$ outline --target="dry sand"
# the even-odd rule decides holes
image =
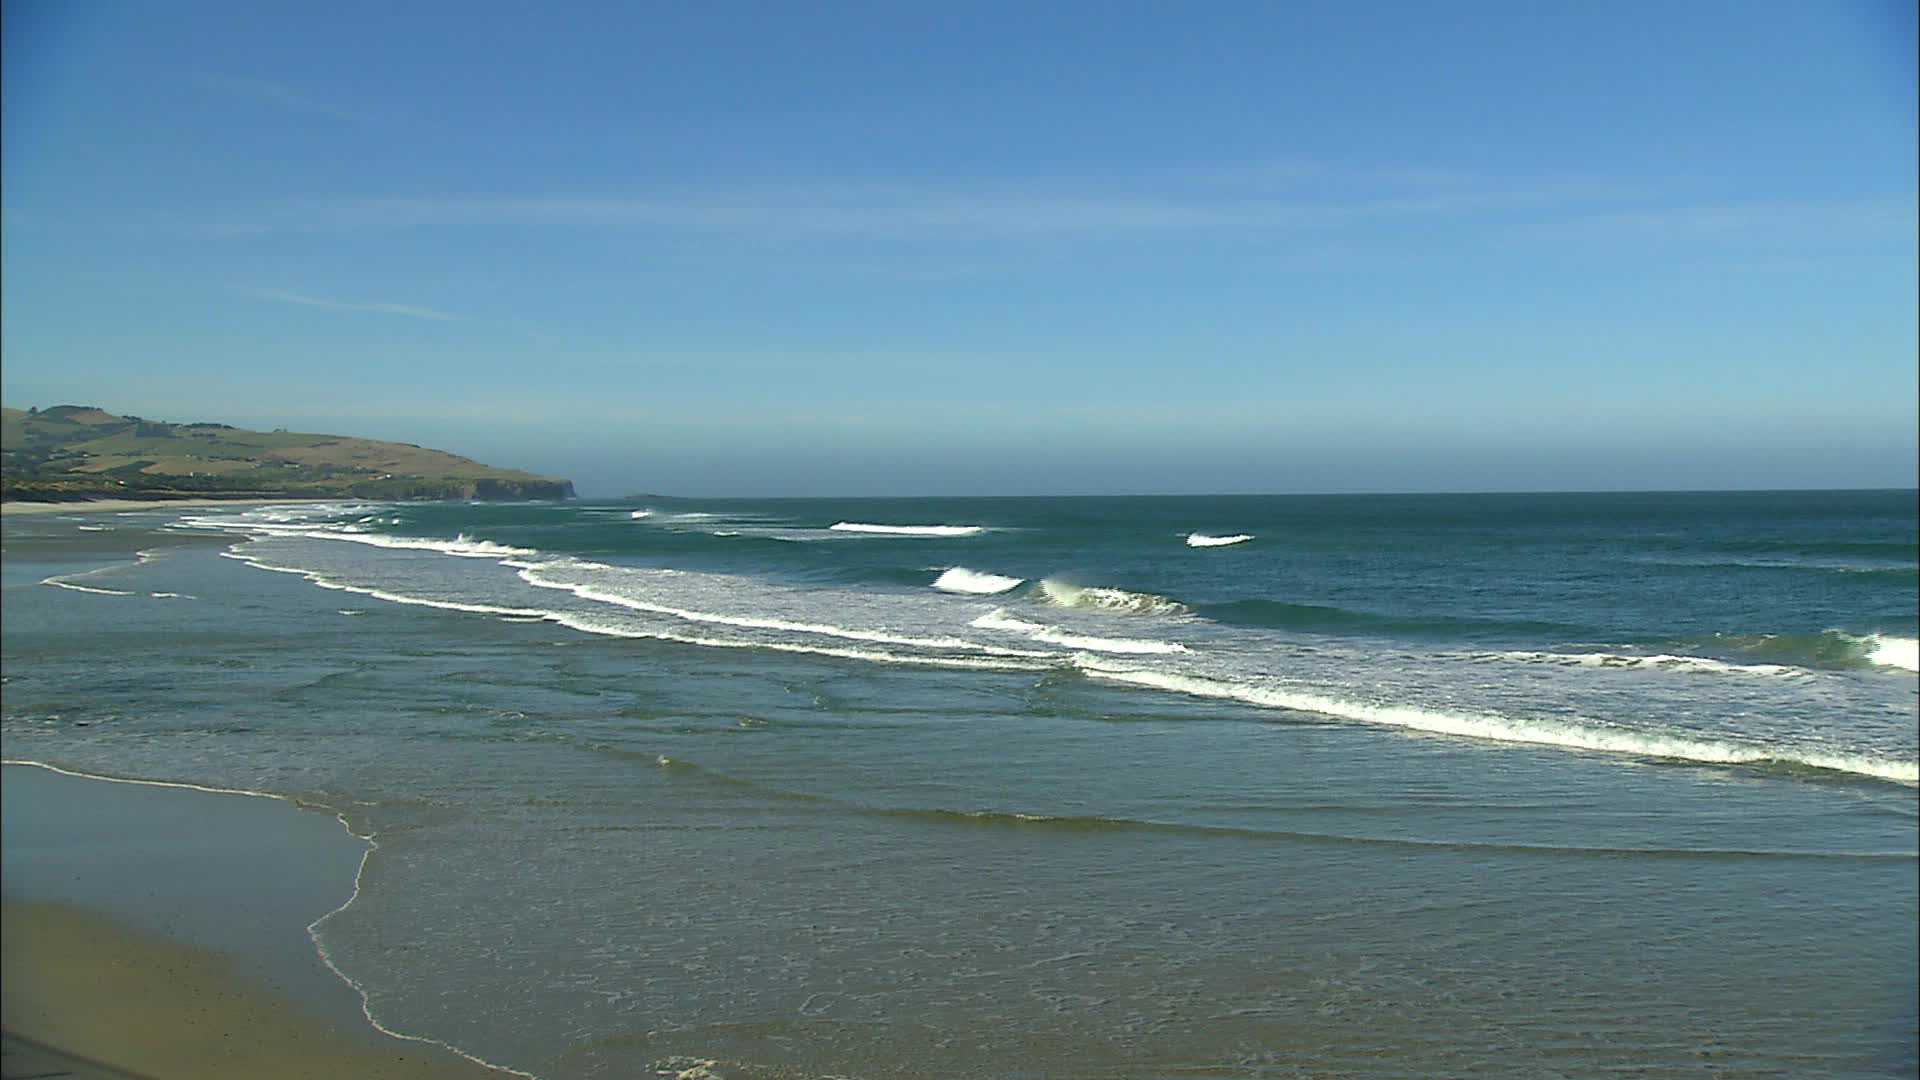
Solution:
[[[193,507],[255,505],[300,505],[328,501],[296,497],[292,498],[262,498],[228,499],[202,498],[158,500],[102,499],[62,502],[39,502],[16,500],[0,501],[0,515],[8,516],[65,513],[75,514],[163,510],[175,507]]]

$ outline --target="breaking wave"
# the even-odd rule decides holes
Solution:
[[[1250,534],[1238,534],[1223,536],[1214,536],[1196,532],[1187,535],[1185,539],[1186,546],[1198,548],[1225,546],[1243,543],[1256,538]]]
[[[1864,639],[1868,642],[1867,657],[1869,662],[1878,665],[1892,667],[1911,672],[1920,671],[1920,640],[1882,635],[1871,635]]]
[[[1910,671],[1920,668],[1916,655],[1916,638],[1873,633],[1856,634],[1834,628],[1815,634],[1716,635],[1686,643],[1710,651],[1731,651],[1745,658],[1817,669],[1853,669],[1881,667]]]
[[[985,531],[984,527],[968,525],[897,525],[873,524],[841,521],[829,526],[830,531],[906,536],[941,537],[957,537],[977,535]]]
[[[1022,584],[1024,579],[977,571],[957,566],[946,570],[933,582],[933,587],[947,592],[976,595],[991,595],[1005,592]]]
[[[1162,615],[1179,615],[1187,613],[1188,608],[1177,601],[1155,594],[1104,587],[1082,587],[1051,579],[1043,579],[1039,584],[1039,592],[1046,602],[1058,607],[1098,609],[1133,614]]]

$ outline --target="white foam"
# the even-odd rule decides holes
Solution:
[[[185,518],[187,523],[197,526],[241,531],[258,536],[346,541],[387,549],[426,550],[457,557],[499,559],[512,556],[535,556],[541,554],[538,550],[508,546],[460,532],[453,540],[356,531],[350,526],[317,527],[304,524],[291,524],[281,521],[261,522],[227,518]]]
[[[1453,736],[1717,764],[1787,762],[1913,784],[1920,783],[1920,764],[1870,755],[1816,752],[1683,735],[1634,731],[1575,722],[1523,719],[1487,714],[1437,712],[1409,706],[1368,703],[1254,683],[1220,680],[1156,671],[1104,668],[1091,658],[1076,658],[1076,665],[1090,677],[1197,696],[1235,700],[1259,706],[1314,713],[1359,722]]]
[[[1808,677],[1810,673],[1805,669],[1781,664],[1737,664],[1705,657],[1666,654],[1630,655],[1601,652],[1577,653],[1558,653],[1531,651],[1510,651],[1490,654],[1484,658],[1573,667],[1584,667],[1618,669],[1650,669],[1684,673],[1699,673],[1788,677]]]
[[[1185,542],[1189,547],[1201,548],[1233,545],[1246,542],[1256,538],[1250,534],[1238,534],[1223,536],[1213,536],[1196,532],[1186,536]]]
[[[1135,614],[1168,615],[1185,614],[1186,606],[1163,596],[1105,587],[1081,587],[1050,579],[1043,579],[1039,586],[1040,593],[1047,602],[1059,607],[1084,607]]]
[[[1005,592],[1021,585],[1024,579],[977,571],[957,566],[945,570],[933,583],[934,588],[953,593],[977,595],[991,595]]]
[[[191,599],[196,599],[196,597],[191,596],[174,592],[152,592],[147,595],[153,598],[168,598]]]
[[[636,520],[650,517],[654,512],[650,509],[641,509],[630,512],[629,517]]]
[[[96,588],[73,584],[55,577],[51,577],[41,581],[40,584],[85,593],[101,595],[128,596],[137,595],[133,592],[118,590]]]
[[[82,524],[77,527],[79,531],[100,532],[109,531],[113,531],[112,527]]]
[[[346,540],[385,548],[435,551],[457,557],[482,558],[500,558],[510,556],[528,556],[540,554],[536,550],[509,546],[459,533],[454,540],[372,534],[350,534],[327,531],[311,531],[304,534],[310,538]]]
[[[981,526],[943,525],[894,525],[847,522],[842,521],[829,526],[830,531],[906,536],[941,537],[956,537],[976,535],[986,530]]]
[[[249,554],[231,551],[220,554],[262,570],[299,575],[320,588],[363,595],[396,604],[555,623],[583,633],[632,639],[656,640],[709,647],[755,649],[897,664],[994,671],[1036,671],[1045,669],[1061,658],[1056,654],[1000,649],[964,641],[958,644],[991,653],[993,657],[955,657],[907,654],[776,641],[710,638],[612,623],[565,611],[461,602],[406,595],[383,589],[352,585],[330,580],[311,570],[271,564]],[[635,602],[616,601],[617,605],[649,610]],[[709,616],[707,621],[736,624],[723,617]],[[899,643],[925,642],[930,639],[897,639]],[[573,590],[571,586],[555,584],[549,587]],[[885,640],[877,637],[862,640]]]
[[[1003,609],[997,609],[973,620],[970,625],[979,628],[1021,633],[1032,640],[1088,651],[1129,654],[1168,654],[1189,652],[1187,648],[1179,643],[1147,639],[1101,637],[1077,634],[1055,627],[1022,620],[1007,614]]]
[[[76,584],[73,579],[92,577],[127,569],[153,561],[159,557],[157,551],[149,549],[135,552],[135,563],[113,563],[90,570],[63,575],[54,575],[42,580],[39,584],[85,593],[100,595],[128,596],[139,595],[134,591],[107,589]]]
[[[797,633],[927,649],[950,649],[1039,658],[1055,658],[1055,654],[1025,650],[1007,650],[957,637],[921,637],[760,616],[707,612],[658,603],[588,583],[557,580],[550,574],[579,565],[558,561],[522,566],[518,575],[529,584],[539,587],[569,591],[579,598],[700,623]]]
[[[1911,672],[1920,671],[1920,640],[1875,634],[1869,636],[1868,660],[1877,665],[1892,667]]]

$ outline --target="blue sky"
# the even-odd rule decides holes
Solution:
[[[575,478],[585,493],[787,494],[1331,491],[1914,486],[1917,414],[1916,110],[1912,3],[1467,4],[665,4],[8,4],[5,33],[0,395],[12,406],[83,402],[141,415],[400,438]]]

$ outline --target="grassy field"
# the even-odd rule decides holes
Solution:
[[[0,409],[0,494],[7,499],[63,500],[93,498],[265,497],[448,498],[570,498],[571,482],[516,470],[494,468],[459,456],[414,445],[324,434],[250,431],[213,423],[173,423],[112,414],[91,406],[58,406],[43,410]]]

